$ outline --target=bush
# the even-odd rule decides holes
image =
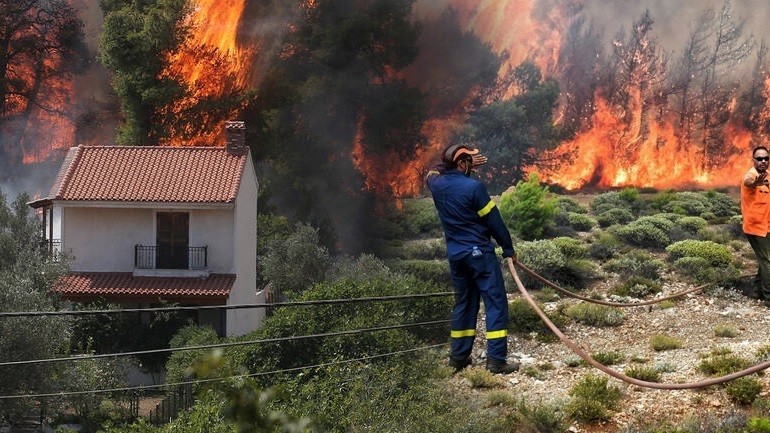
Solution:
[[[613,209],[624,209],[631,213],[633,220],[633,215],[638,215],[645,208],[645,204],[641,199],[638,192],[635,188],[626,188],[620,191],[612,191],[603,193],[596,196],[589,205],[590,209],[597,215],[602,214]]]
[[[445,319],[451,308],[453,299],[449,296],[415,299],[411,298],[384,302],[319,304],[309,308],[283,307],[276,308],[272,316],[266,318],[261,328],[243,337],[252,340],[271,339],[293,335],[306,335],[391,325],[405,324]],[[367,354],[397,351],[420,345],[422,341],[442,341],[446,339],[445,326],[420,326],[354,334],[345,334],[323,338],[268,342],[243,349],[243,364],[253,373],[263,371],[289,369],[326,362],[331,359],[354,358]],[[377,296],[390,296],[432,293],[437,292],[435,284],[412,276],[395,274],[387,274],[367,280],[360,280],[353,276],[330,282],[318,283],[299,297],[297,301],[309,301],[331,299],[346,299]],[[271,383],[278,380],[273,376],[269,378]]]
[[[573,398],[567,406],[567,412],[574,419],[586,422],[605,420],[609,419],[609,415],[608,410],[612,410],[616,409],[621,397],[621,391],[615,386],[609,386],[607,376],[597,376],[589,374],[585,376],[572,387],[568,393]]]
[[[434,204],[431,199],[421,199],[406,199],[402,201],[404,218],[400,222],[406,233],[413,235],[439,233],[442,229],[440,220]]]
[[[596,214],[596,220],[599,226],[603,228],[609,227],[615,225],[626,224],[636,219],[633,213],[627,209],[621,208],[610,208],[597,213]]]
[[[541,187],[537,174],[532,173],[526,181],[519,181],[513,191],[502,195],[500,202],[500,212],[507,223],[522,239],[529,240],[541,238],[546,228],[553,220],[558,211],[555,199],[551,197],[547,186]]]
[[[451,274],[447,260],[397,260],[389,263],[393,271],[414,276],[420,279],[430,281],[442,287],[452,286],[451,278]]]
[[[684,257],[674,261],[674,267],[681,273],[694,279],[697,283],[701,283],[703,284],[717,280],[717,275],[716,270],[711,267],[709,263],[705,258],[697,257]]]
[[[623,373],[628,376],[639,380],[656,383],[660,382],[661,376],[661,372],[654,368],[643,366],[638,365],[627,368]]]
[[[568,237],[559,237],[557,238],[551,239],[551,242],[558,247],[566,259],[574,258],[575,259],[582,259],[586,258],[588,246],[580,240]]]
[[[681,228],[692,234],[697,234],[699,230],[707,226],[708,222],[704,218],[697,216],[687,216],[683,217],[677,222]]]
[[[559,285],[572,287],[576,289],[584,288],[587,281],[594,276],[595,270],[592,262],[580,259],[568,258],[562,251],[560,245],[571,254],[580,254],[580,248],[573,241],[565,241],[561,238],[556,238],[563,240],[558,241],[550,240],[542,240],[521,242],[516,245],[518,260],[524,265],[541,276]],[[525,273],[520,273],[522,283],[529,289],[541,287],[541,283]]]
[[[459,373],[459,375],[470,382],[472,388],[499,388],[504,386],[502,379],[485,369],[477,368],[466,368]]]
[[[557,206],[561,211],[569,213],[588,214],[588,209],[584,206],[571,198],[562,196],[558,196],[556,199]]]
[[[659,279],[661,270],[665,267],[665,263],[659,260],[653,259],[647,251],[639,250],[634,250],[616,259],[613,259],[604,264],[603,268],[605,271],[612,272],[622,275],[633,275],[654,280]]]
[[[709,356],[702,360],[698,367],[700,371],[706,374],[714,376],[721,376],[733,373],[747,368],[751,365],[750,361],[731,353],[720,353],[718,352]]]
[[[717,324],[714,329],[715,336],[725,338],[735,338],[738,334],[738,330],[735,326],[727,324]]]
[[[708,199],[705,195],[695,192],[686,191],[675,193],[674,199],[662,206],[661,210],[689,216],[699,216],[705,212],[710,211],[710,207]]]
[[[741,405],[751,405],[759,395],[762,390],[762,384],[754,377],[742,377],[737,379],[736,379],[727,384],[726,391],[731,400]]]
[[[597,226],[598,222],[593,218],[587,215],[579,213],[572,212],[568,212],[566,215],[567,221],[570,226],[577,231],[581,231],[586,232],[590,231]]]
[[[653,350],[658,351],[662,351],[678,349],[682,347],[682,342],[680,339],[666,335],[659,334],[657,335],[653,335],[650,339],[650,344]]]
[[[605,231],[601,231],[589,245],[588,250],[589,255],[594,259],[603,260],[609,259],[615,256],[619,250],[620,241],[613,235]]]
[[[581,302],[569,306],[564,310],[564,314],[576,321],[586,325],[604,327],[618,326],[622,324],[625,319],[625,313],[618,308],[603,305]]]
[[[648,219],[634,221],[624,226],[617,228],[615,232],[619,239],[630,245],[645,248],[663,248],[671,243],[671,239],[666,230],[660,227],[662,221],[672,224],[671,222],[663,218],[654,220]]]
[[[523,334],[536,333],[539,341],[552,342],[557,340],[556,334],[555,336],[543,321],[524,299],[515,299],[509,303],[508,314],[508,330],[513,333]],[[556,326],[560,328],[564,326],[566,322],[565,318],[561,315],[557,314],[550,314],[549,318]]]
[[[635,298],[642,298],[649,295],[658,293],[662,290],[662,286],[650,279],[636,275],[633,275],[614,289],[614,293],[620,296],[627,296]]]
[[[737,201],[727,194],[711,190],[705,193],[705,196],[709,205],[710,212],[714,214],[718,218],[722,219],[740,215],[740,206]]]
[[[273,239],[267,247],[264,255],[259,258],[259,265],[261,272],[279,293],[291,292],[297,294],[307,289],[314,283],[323,280],[325,272],[331,262],[328,250],[320,244],[319,234],[317,229],[305,224],[297,224],[293,232],[283,239]]]
[[[602,352],[598,352],[591,355],[592,358],[601,364],[606,366],[613,365],[620,363],[626,358],[622,353],[612,351],[608,352]]]
[[[718,267],[728,266],[732,264],[732,255],[727,247],[711,241],[685,240],[673,243],[665,249],[674,259],[685,257],[700,257],[706,259],[711,266]]]
[[[514,417],[514,431],[524,433],[528,432],[535,433],[559,433],[567,431],[568,426],[564,416],[563,410],[560,404],[553,402],[546,404],[538,404],[529,405],[522,400],[517,407]]]
[[[210,349],[202,349],[198,350],[190,350],[176,351],[172,352],[166,364],[167,378],[167,382],[181,382],[189,379],[192,372],[191,367],[202,360],[210,353]],[[219,338],[214,329],[208,326],[189,325],[179,330],[170,340],[170,348],[174,349],[183,347],[215,344],[219,342]]]

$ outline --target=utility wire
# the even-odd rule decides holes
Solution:
[[[32,398],[61,397],[88,394],[135,391],[140,391],[159,388],[192,384],[207,383],[226,380],[269,375],[330,366],[368,360],[430,349],[448,345],[450,343],[441,343],[437,344],[381,354],[367,356],[346,360],[335,361],[306,366],[296,367],[292,368],[225,377],[194,380],[189,381],[131,387],[75,391],[64,391],[52,393],[25,394],[7,395],[0,395],[0,400],[5,400],[23,398]]]
[[[86,355],[70,357],[55,358],[0,362],[0,367],[30,364],[38,364],[68,361],[76,361],[105,358],[127,356],[141,355],[170,352],[196,350],[229,347],[264,343],[268,343],[313,338],[360,334],[362,333],[405,328],[417,326],[442,324],[451,322],[449,319],[414,323],[367,328],[352,330],[296,336],[281,337],[259,340],[254,340],[233,342],[204,345],[188,346],[176,348],[153,349],[149,350]]]
[[[133,313],[156,312],[185,311],[242,309],[261,308],[273,308],[289,306],[303,306],[337,304],[367,302],[400,300],[415,299],[450,296],[455,292],[435,292],[437,293],[416,294],[342,299],[327,299],[303,301],[292,301],[273,303],[259,303],[224,305],[188,306],[180,306],[148,308],[94,310],[68,310],[44,311],[0,312],[0,318],[7,317],[67,316],[74,316],[104,314]]]

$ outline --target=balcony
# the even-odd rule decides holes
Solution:
[[[135,245],[134,258],[134,276],[141,276],[205,277],[209,275],[208,264],[208,246],[196,247],[175,247],[152,245]]]

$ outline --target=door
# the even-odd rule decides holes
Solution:
[[[158,212],[156,215],[156,244],[157,248],[156,257],[156,269],[188,269],[189,224],[189,214],[181,212]]]

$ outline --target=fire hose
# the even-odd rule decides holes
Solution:
[[[591,366],[617,379],[630,384],[646,388],[670,390],[681,389],[696,389],[720,384],[764,370],[770,367],[770,361],[766,361],[733,373],[718,377],[695,382],[679,383],[661,383],[645,381],[633,378],[610,368],[593,359],[590,355],[558,329],[532,298],[522,283],[517,273],[512,259],[507,257],[506,262],[520,293],[530,306],[547,326],[559,339],[564,344]],[[516,261],[516,266],[520,267],[532,275],[537,275]],[[538,279],[544,282],[548,281],[538,275]],[[549,281],[548,285],[555,288],[555,284]],[[702,286],[688,291],[692,293],[696,289],[700,290]],[[638,303],[635,305],[644,305]],[[680,293],[679,296],[685,293]],[[660,299],[655,301],[660,302]]]
[[[663,301],[680,297],[690,293],[698,292],[711,285],[711,283],[702,285],[666,296],[646,301],[626,303],[599,300],[583,296],[565,289],[536,273],[519,262],[515,264],[534,278],[561,293],[573,298],[579,299],[584,301],[608,306],[625,307],[644,306],[658,303]]]

